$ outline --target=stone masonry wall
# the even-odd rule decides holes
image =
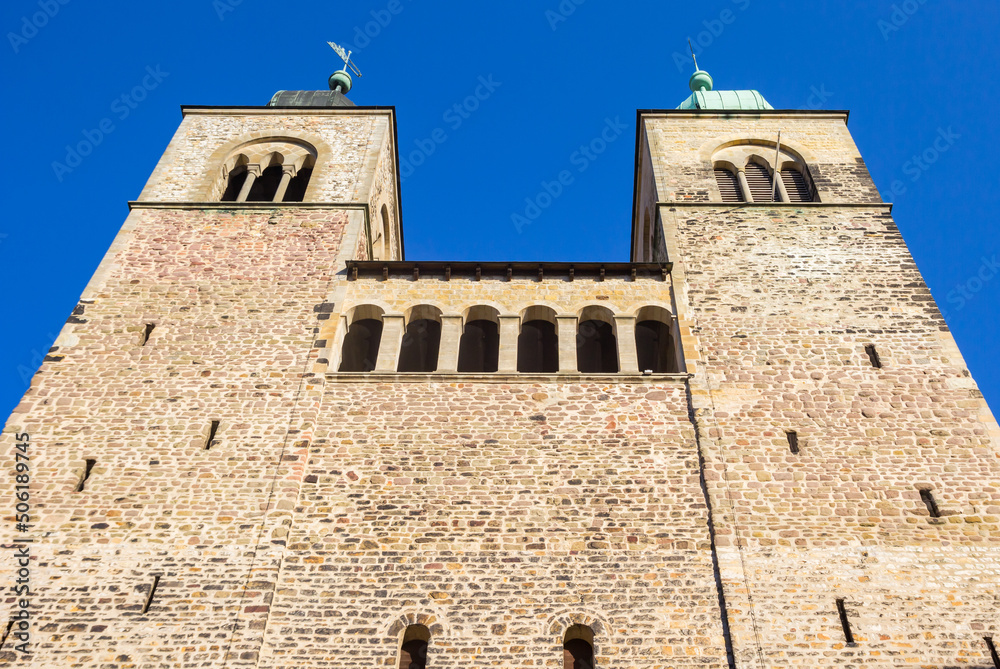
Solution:
[[[315,361],[314,338],[334,276],[338,249],[348,218],[347,211],[287,207],[254,211],[135,209],[4,432],[1,452],[9,457],[15,431],[31,433],[33,497],[33,654],[27,667],[53,667],[254,666],[297,488],[314,410],[301,403],[305,373]],[[144,617],[140,610],[155,574],[162,576],[152,610]],[[75,492],[87,457],[97,461],[83,492]],[[220,421],[215,443],[204,449],[212,420]],[[145,322],[156,325],[147,345],[139,346]],[[12,500],[11,477],[3,478],[0,494]],[[7,594],[13,570],[4,569],[2,586]],[[9,543],[12,524],[4,523],[2,544]]]
[[[725,650],[713,573],[705,503],[683,381],[642,384],[579,381],[562,383],[403,383],[330,381],[327,385],[268,628],[262,667],[394,667],[404,625],[419,622],[432,628],[428,667],[506,666],[562,667],[562,636],[572,623],[590,624],[596,632],[597,666],[647,667],[725,666]]]
[[[661,209],[675,267],[679,318],[693,335],[684,345],[703,359],[692,384],[715,517],[715,530],[739,666],[865,666],[988,667],[991,662],[983,637],[1000,633],[1000,435],[886,207],[665,207]],[[847,645],[835,603],[844,598],[857,644]],[[932,488],[943,517],[931,518],[919,495],[920,487]],[[873,368],[864,350],[869,343],[877,347],[884,367]],[[798,431],[800,453],[792,454],[786,436],[786,430]]]

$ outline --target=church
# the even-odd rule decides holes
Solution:
[[[462,669],[476,667],[662,669],[670,667],[1000,667],[1000,431],[852,139],[846,111],[775,110],[757,90],[718,90],[701,69],[665,109],[638,110],[630,262],[456,262],[405,259],[395,108],[355,106],[346,68],[323,91],[280,91],[259,107],[183,107],[183,120],[1,436],[9,460],[30,441],[30,526],[5,525],[3,544],[30,548],[30,608],[9,594],[0,661],[31,668]],[[7,550],[3,586],[10,594],[19,576],[15,550]],[[3,495],[14,500],[15,478],[5,478]]]

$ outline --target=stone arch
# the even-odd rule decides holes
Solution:
[[[500,311],[494,307],[485,305],[477,305],[469,308],[462,313],[463,331],[459,341],[458,372],[467,373],[492,373],[498,371],[500,336]]]
[[[397,368],[398,372],[409,372],[430,373],[436,371],[438,366],[442,329],[442,310],[436,306],[428,304],[419,304],[404,310],[404,333],[401,341]]]
[[[680,361],[681,357],[678,345],[678,332],[675,320],[669,310],[661,306],[648,305],[637,309],[635,317],[635,340],[637,360],[640,371],[650,370],[654,373],[680,373],[681,366]]]
[[[378,226],[379,236],[372,241],[373,256],[373,260],[392,260],[391,227],[387,205],[383,204],[379,209]]]
[[[603,616],[593,612],[574,610],[576,611],[567,611],[553,615],[545,622],[539,636],[550,639],[553,651],[563,648],[570,630],[584,628],[590,631],[590,637],[589,641],[593,647],[595,663],[608,643],[613,628]]]
[[[796,141],[782,138],[780,151],[775,165],[775,155],[777,148],[776,137],[768,138],[729,135],[706,143],[699,148],[699,156],[713,166],[713,170],[726,169],[737,174],[744,172],[749,164],[756,164],[766,169],[770,178],[774,179],[775,169],[780,174],[785,170],[797,172],[801,177],[802,184],[796,201],[817,201],[821,199],[810,172],[809,165],[815,163],[814,155]],[[781,177],[778,188],[784,194],[781,201],[787,201],[786,180],[794,185],[800,181],[794,175],[788,174]],[[743,199],[749,201],[751,194],[743,192]],[[720,190],[718,197],[720,201],[724,199]],[[808,196],[802,196],[800,192],[808,192]]]
[[[291,129],[283,128],[277,132],[257,131],[244,134],[220,145],[209,156],[206,161],[207,169],[199,185],[194,189],[195,197],[205,201],[217,201],[221,198],[220,179],[228,178],[228,171],[234,167],[234,160],[240,154],[246,155],[249,164],[253,164],[255,150],[244,150],[248,147],[272,142],[294,146],[302,149],[304,153],[296,153],[291,164],[296,170],[303,169],[313,170],[312,183],[322,183],[326,176],[324,162],[318,159],[321,155],[331,155],[334,151],[321,137]],[[316,201],[314,197],[308,197],[302,201]]]
[[[559,355],[557,309],[544,304],[535,304],[522,309],[520,313],[521,318],[517,349],[517,371],[523,373],[556,373],[559,369]]]
[[[344,314],[342,325],[344,329],[339,348],[339,359],[338,372],[369,372],[375,369],[381,344],[383,330],[385,310],[373,304],[367,304],[354,307]]]
[[[614,310],[602,304],[591,304],[581,308],[577,313],[577,334],[576,339],[577,369],[582,373],[617,373],[620,369],[618,350],[618,335]]]

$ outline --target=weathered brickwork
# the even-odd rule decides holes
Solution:
[[[732,114],[645,112],[640,117],[632,259],[667,264],[572,272],[565,265],[480,272],[351,260],[403,260],[393,111],[386,109],[187,109],[179,130],[1,437],[0,452],[11,462],[16,433],[28,432],[32,442],[32,656],[0,650],[0,662],[35,668],[238,667],[268,669],[396,667],[406,626],[425,625],[431,633],[427,667],[562,667],[564,634],[575,624],[591,629],[597,667],[989,667],[985,637],[1000,633],[1000,433],[838,113]],[[309,143],[318,163],[301,204],[212,202],[224,160],[246,142],[265,139]],[[729,146],[767,146],[781,129],[785,149],[805,164],[820,201],[798,205],[722,204],[711,158]],[[392,363],[371,372],[338,372],[345,332],[357,314],[384,319],[379,362],[396,363],[406,319],[441,318],[439,371],[398,375]],[[549,308],[558,334],[559,373],[520,374],[513,363],[519,328],[542,311]],[[576,329],[600,312],[615,334],[621,373],[577,373]],[[499,324],[498,373],[457,373],[462,327],[489,312]],[[643,375],[636,363],[635,320],[662,317],[682,359],[674,370]],[[5,613],[15,610],[13,550],[0,554]],[[933,517],[920,490],[930,490],[941,514]],[[9,547],[18,537],[6,521],[0,543]],[[0,497],[13,499],[13,478],[4,477]],[[846,640],[838,599],[855,640]]]

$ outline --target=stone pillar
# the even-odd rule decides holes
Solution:
[[[238,202],[246,202],[256,178],[260,175],[260,167],[256,165],[249,165],[247,168],[247,177],[236,200]]]
[[[623,316],[615,315],[616,334],[620,374],[637,374],[641,372],[638,365],[635,335],[635,328],[636,318],[632,316]]]
[[[500,319],[498,373],[517,373],[517,347],[520,330],[520,317],[516,315],[500,315]]]
[[[578,320],[574,314],[567,316],[556,316],[559,347],[558,353],[559,357],[559,373],[578,373],[578,368],[576,343]]]
[[[295,169],[294,165],[286,165],[282,167],[283,173],[274,197],[273,202],[279,203],[283,201],[288,187],[295,174]]]
[[[376,372],[395,372],[397,368],[399,352],[401,347],[401,342],[404,332],[404,319],[402,315],[384,315],[383,320],[383,329],[376,368]]]
[[[745,173],[744,169],[739,169],[737,173],[739,184],[744,196],[745,202],[754,202],[753,198]]]
[[[781,202],[789,203],[789,196],[787,190],[779,172],[775,171],[774,177],[776,180],[778,197],[779,197]]]
[[[460,340],[463,333],[463,318],[459,315],[442,315],[442,322],[437,371],[456,373],[460,348]]]

